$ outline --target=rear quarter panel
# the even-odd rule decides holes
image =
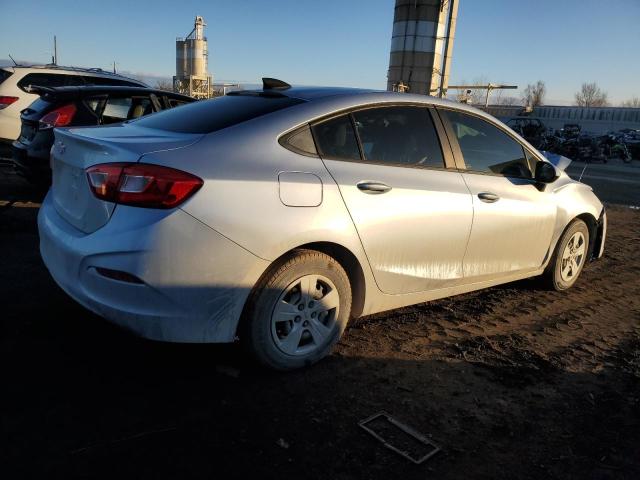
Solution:
[[[377,290],[364,252],[355,228],[336,185],[320,158],[306,156],[289,151],[278,143],[279,136],[304,123],[312,113],[308,112],[292,116],[285,110],[212,133],[191,147],[172,152],[161,152],[142,156],[142,162],[164,165],[190,172],[201,177],[205,181],[201,190],[180,208],[257,256],[271,262],[294,248],[313,242],[332,242],[347,248],[358,260],[364,272],[368,299],[373,298]],[[321,203],[316,206],[286,206],[281,197],[278,179],[285,172],[304,172],[317,177],[322,185]]]

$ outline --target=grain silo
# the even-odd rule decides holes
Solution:
[[[208,56],[207,39],[204,35],[204,28],[206,25],[202,16],[195,16],[194,27],[190,34],[183,38],[176,38],[176,75],[174,78],[174,91],[181,93],[197,98],[209,98],[212,93],[212,80],[211,76],[208,72]]]
[[[456,23],[458,0],[396,0],[389,67],[387,89],[397,91],[431,95],[439,95],[447,89]]]

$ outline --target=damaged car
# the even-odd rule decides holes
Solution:
[[[561,292],[573,286],[588,262],[603,255],[607,225],[605,209],[590,187],[572,179],[504,124],[476,108],[426,96],[341,88],[293,87],[277,79],[264,79],[263,89],[235,92],[220,98],[196,102],[125,123],[95,127],[56,129],[52,156],[53,182],[38,215],[41,255],[53,278],[69,295],[93,312],[146,338],[174,342],[241,342],[264,366],[287,371],[315,363],[330,353],[352,318],[538,276],[550,287]]]

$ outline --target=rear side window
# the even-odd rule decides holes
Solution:
[[[91,85],[97,85],[120,86],[127,86],[140,87],[141,85],[137,83],[119,79],[113,78],[86,76],[84,79],[85,83]]]
[[[286,148],[296,153],[309,156],[317,156],[317,152],[311,131],[308,125],[307,125],[285,135],[279,139],[280,144]]]
[[[452,127],[463,155],[467,170],[522,178],[532,178],[532,173],[522,147],[519,143],[500,129],[477,117],[459,112],[451,111],[445,111],[446,115]]]
[[[13,73],[7,70],[1,69],[0,70],[0,84],[2,84],[6,79],[10,77]]]
[[[24,76],[18,83],[18,87],[23,90],[26,90],[30,86],[53,87],[73,86],[84,85],[85,82],[82,76],[74,75],[57,74],[47,73],[31,73]]]
[[[357,141],[350,117],[349,115],[343,115],[313,126],[312,129],[319,153],[324,158],[330,159],[351,160],[359,161],[361,159]]]
[[[137,125],[145,127],[183,133],[197,133],[201,134],[214,132],[276,111],[284,109],[303,102],[302,100],[285,97],[275,97],[244,94],[246,95],[229,95],[213,99],[194,102],[183,106],[162,111],[152,116],[136,121]]]
[[[444,161],[437,134],[428,109],[423,107],[403,106],[375,108],[354,112],[353,116],[366,161],[403,166],[418,166],[444,168]]]
[[[53,87],[60,87],[65,85],[64,75],[36,73],[32,73],[24,76],[18,83],[18,87],[25,90],[32,86]]]

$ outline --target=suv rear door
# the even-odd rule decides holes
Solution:
[[[417,292],[453,286],[462,282],[463,272],[462,262],[470,231],[473,211],[471,197],[460,173],[456,171],[448,144],[442,145],[436,128],[443,129],[428,107],[406,105],[369,108],[342,115],[312,126],[317,148],[328,170],[336,181],[356,227],[379,287],[385,293],[400,294]]]

